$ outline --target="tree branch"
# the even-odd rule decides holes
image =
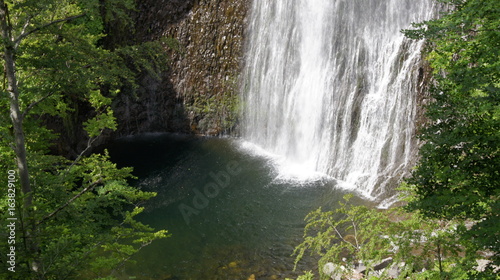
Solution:
[[[27,29],[31,21],[32,17],[33,16],[28,16],[28,17],[25,23],[22,28],[21,34],[22,34],[26,33],[26,29]]]
[[[354,230],[354,238],[356,243],[356,247],[358,248],[360,247],[359,244],[357,236],[358,236],[357,233],[357,229],[356,224],[352,218],[351,220]]]
[[[40,220],[37,224],[38,225],[42,224],[43,223],[47,220],[54,216],[59,212],[65,208],[75,200],[82,196],[83,194],[92,189],[103,181],[100,179],[92,183],[81,191],[76,195],[69,200],[63,205],[58,208],[54,211]]]
[[[61,178],[64,180],[69,172],[70,172],[72,168],[84,155],[92,146],[95,141],[101,136],[104,130],[105,129],[101,129],[100,134],[95,137],[91,137],[88,139],[87,146],[77,157],[70,165],[67,169],[65,173]]]
[[[44,96],[40,99],[32,103],[23,111],[22,116],[22,120],[28,114],[31,109],[43,101],[47,98],[54,94],[53,92],[50,93]]]
[[[330,224],[337,234],[341,240],[348,244],[349,244],[357,250],[355,251],[359,251],[359,248],[350,242],[345,239],[344,238],[343,236],[339,231],[335,225],[332,225],[334,224],[330,222]]]
[[[20,44],[22,40],[33,33],[58,23],[68,21],[82,17],[86,15],[86,13],[82,13],[84,14],[76,15],[72,16],[61,19],[55,20],[38,27],[35,28],[29,31],[25,31],[23,27],[23,31],[19,36],[19,37],[14,40],[14,47],[17,48]]]

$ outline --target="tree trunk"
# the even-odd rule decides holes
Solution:
[[[4,42],[4,60],[5,62],[4,69],[7,80],[7,90],[10,100],[10,116],[12,121],[14,133],[15,151],[19,174],[20,183],[22,191],[25,196],[24,206],[28,208],[32,207],[32,191],[29,178],[29,173],[27,164],[25,140],[23,126],[23,120],[19,104],[19,94],[18,90],[15,70],[14,45],[13,39],[10,35],[11,26],[8,20],[8,13],[7,8],[3,0],[0,3],[0,15],[2,38]]]
[[[12,27],[8,15],[8,9],[4,1],[0,0],[0,24],[1,32],[4,48],[4,70],[7,81],[7,91],[9,95],[10,103],[10,115],[12,122],[14,134],[14,148],[17,163],[19,180],[22,192],[24,196],[22,211],[24,225],[22,226],[26,240],[27,248],[29,254],[36,259],[38,248],[37,243],[35,238],[36,226],[34,219],[32,210],[33,202],[33,193],[30,182],[26,153],[26,148],[23,125],[23,117],[20,109],[19,100],[19,94],[16,76],[15,61],[15,47],[14,40],[11,35],[11,31]],[[37,262],[33,261],[31,264],[31,269],[36,271],[38,267]]]

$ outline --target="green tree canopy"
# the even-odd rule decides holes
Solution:
[[[132,29],[132,20],[127,16],[135,3],[131,0],[0,0],[1,53],[4,64],[4,80],[0,98],[0,169],[4,175],[0,175],[2,234],[8,218],[16,217],[15,243],[9,243],[5,237],[0,240],[1,252],[8,252],[13,245],[16,253],[15,273],[5,267],[0,272],[0,279],[52,279],[97,278],[110,276],[135,252],[155,239],[165,237],[167,231],[161,230],[156,232],[133,219],[144,209],[139,204],[156,194],[143,192],[128,185],[127,179],[131,177],[131,168],[118,169],[106,153],[86,156],[88,150],[103,131],[117,129],[111,106],[112,100],[124,87],[133,88],[138,71],[144,70],[154,72],[163,61],[159,54],[162,48],[160,43],[147,43],[140,46],[125,46],[108,50],[101,45],[105,23],[112,21]],[[51,118],[56,120],[67,129],[72,129],[75,122],[83,126],[87,134],[86,144],[72,160],[49,153],[57,135],[43,125]],[[8,196],[7,170],[14,170],[16,179],[12,186],[16,197]],[[9,257],[2,253],[0,263],[10,268]]]
[[[421,130],[420,138],[425,142],[420,151],[421,160],[412,176],[408,181],[416,197],[409,205],[409,209],[417,209],[427,216],[432,218],[469,220],[475,222],[471,229],[464,233],[464,238],[477,244],[476,249],[488,249],[495,253],[495,260],[497,264],[500,250],[500,204],[499,200],[500,188],[500,91],[500,6],[496,0],[441,0],[452,8],[438,19],[415,24],[416,29],[403,31],[408,37],[418,39],[425,38],[428,43],[427,58],[434,72],[431,93],[432,101],[426,108],[427,125]]]

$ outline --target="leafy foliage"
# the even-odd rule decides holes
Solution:
[[[6,67],[5,76],[10,76],[4,83],[0,98],[0,170],[16,170],[16,162],[21,161],[18,152],[20,143],[26,151],[29,170],[28,188],[20,188],[20,182],[16,181],[16,216],[19,220],[16,229],[16,272],[12,273],[5,268],[0,271],[0,279],[72,279],[80,277],[86,279],[111,277],[133,254],[156,239],[169,236],[165,230],[156,231],[134,219],[143,211],[140,203],[156,195],[129,186],[127,181],[131,176],[131,168],[119,168],[111,162],[107,153],[86,155],[89,149],[104,131],[116,129],[116,123],[111,106],[113,99],[123,88],[134,89],[136,77],[145,71],[154,74],[164,69],[165,59],[160,54],[163,47],[162,42],[150,42],[135,46],[123,46],[108,50],[101,46],[104,28],[110,21],[119,21],[122,26],[132,27],[128,14],[135,4],[133,0],[27,0],[5,1],[1,0],[3,40],[1,44]],[[83,125],[87,136],[87,146],[79,148],[78,155],[70,159],[50,153],[57,135],[43,125],[48,118],[59,119],[66,130],[74,130],[76,125]],[[2,229],[10,215],[7,191],[7,175],[0,177],[0,204]],[[1,251],[6,252],[12,244],[7,244],[7,238],[0,240]],[[22,113],[16,118],[9,118],[14,107]],[[7,255],[1,254],[0,259],[2,266],[7,266]],[[16,127],[22,129],[21,134],[15,134]],[[19,135],[24,136],[25,142],[19,141]],[[10,58],[14,67],[7,66]],[[18,81],[13,84],[12,75]],[[32,196],[32,201],[24,199]]]
[[[473,263],[460,257],[466,245],[460,243],[458,235],[464,225],[448,223],[425,219],[417,213],[411,214],[405,213],[401,207],[383,211],[363,206],[352,205],[349,201],[352,195],[344,196],[345,201],[337,210],[325,212],[319,209],[308,214],[306,218],[307,224],[304,233],[304,242],[295,248],[296,263],[302,259],[306,251],[321,256],[319,263],[319,272],[323,280],[329,278],[322,269],[329,262],[336,264],[334,272],[339,275],[352,276],[356,267],[362,263],[366,268],[363,276],[368,276],[372,279],[385,279],[389,278],[387,270],[375,272],[375,267],[388,257],[392,258],[391,266],[398,271],[397,279],[446,279],[467,279],[464,272],[471,268]]]
[[[314,273],[313,275],[312,271],[306,271],[305,274],[298,277],[297,280],[313,280],[314,278]],[[286,278],[285,280],[291,280],[290,278]]]
[[[209,129],[209,124],[215,124],[219,134],[220,133],[227,132],[234,128],[238,120],[238,117],[240,113],[240,101],[238,96],[236,93],[238,89],[237,78],[232,78],[226,81],[230,90],[219,95],[206,96],[198,94],[194,96],[191,104],[187,106],[187,111],[192,111],[195,115],[205,119],[205,121],[200,123],[200,129],[203,130]]]
[[[476,250],[490,250],[495,253],[494,262],[499,265],[500,241],[499,237],[500,229],[500,103],[500,7],[496,1],[488,0],[462,0],[460,1],[440,1],[454,6],[451,10],[438,19],[415,24],[416,29],[403,31],[411,38],[425,38],[429,44],[427,57],[434,72],[435,85],[432,91],[433,102],[426,107],[429,123],[422,131],[420,137],[425,143],[420,151],[421,159],[409,182],[416,197],[409,205],[408,209],[419,209],[426,217],[445,219],[471,220],[476,221],[471,229],[463,232],[463,238],[473,241],[477,245]]]

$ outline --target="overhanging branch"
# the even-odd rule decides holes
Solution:
[[[103,181],[100,179],[92,183],[85,188],[76,195],[69,200],[63,205],[58,208],[54,211],[40,220],[37,225],[44,223],[47,220],[54,216],[59,212],[65,208],[69,205],[75,200],[83,195],[83,194],[92,189]]]
[[[77,15],[72,16],[61,19],[55,20],[38,27],[35,28],[31,30],[27,31],[24,30],[19,36],[19,37],[14,40],[14,47],[17,48],[20,44],[22,40],[33,33],[48,27],[55,24],[68,21],[82,17],[86,15],[84,12],[83,14]]]
[[[24,119],[27,114],[28,114],[30,110],[38,104],[43,101],[47,98],[53,94],[53,92],[50,93],[44,96],[38,100],[32,103],[23,111],[22,115],[22,119]]]

